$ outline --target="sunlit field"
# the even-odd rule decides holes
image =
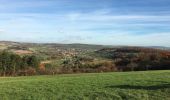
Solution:
[[[125,72],[103,73],[99,73],[93,74],[95,73],[85,74],[70,74],[50,76],[39,76],[19,77],[1,77],[0,80],[0,100],[25,100],[23,99],[32,100],[65,100],[63,99],[72,100],[126,100],[170,100],[170,73],[169,69],[164,71],[157,71],[135,72]]]

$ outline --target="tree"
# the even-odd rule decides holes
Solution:
[[[6,76],[7,71],[11,70],[10,69],[10,55],[7,51],[3,51],[0,56],[1,56],[1,65],[3,73],[3,76]]]
[[[28,66],[28,62],[27,64],[29,56],[24,56],[23,58],[22,56],[22,60],[21,64],[20,69],[26,69]]]
[[[21,64],[22,61],[20,56],[15,54],[11,54],[10,59],[11,57],[11,64],[13,71],[13,75],[17,74],[16,73],[16,69],[17,70],[20,68]]]
[[[38,68],[40,64],[40,62],[37,57],[33,55],[34,56],[30,56],[28,60],[28,65],[35,68]]]
[[[126,66],[132,71],[136,70],[134,69],[138,67],[138,66],[139,65],[133,62],[132,62]]]
[[[22,67],[31,67],[38,68],[40,64],[40,63],[39,59],[35,56],[34,55],[30,56],[27,55],[23,57],[22,60],[23,60]]]

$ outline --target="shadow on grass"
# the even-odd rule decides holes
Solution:
[[[106,88],[113,88],[126,89],[138,89],[151,90],[165,89],[166,89],[170,88],[170,83],[166,83],[168,82],[162,84],[156,85],[147,86],[143,86],[129,85],[124,85],[110,86],[106,86]]]

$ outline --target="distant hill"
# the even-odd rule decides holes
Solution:
[[[170,47],[158,46],[150,46],[147,48],[151,48],[164,50],[170,50]]]
[[[43,46],[51,48],[60,48],[61,49],[66,48],[70,48],[85,49],[101,49],[105,47],[109,47],[111,46],[98,45],[84,44],[65,44],[51,43],[26,43],[18,42],[4,41],[0,41],[0,45],[6,45],[8,47],[14,46],[27,47],[38,47]]]
[[[98,50],[104,48],[123,48],[134,47],[132,46],[121,46],[107,45],[103,45],[87,44],[81,44],[79,43],[67,44],[51,43],[28,43],[20,42],[4,41],[0,41],[0,49],[3,44],[3,46],[5,45],[7,47],[15,46],[26,47],[38,47],[43,46],[53,48],[70,48],[85,49],[89,49]],[[170,50],[170,47],[158,46],[148,46],[146,47],[142,47],[145,48],[150,48],[157,49],[166,50]]]

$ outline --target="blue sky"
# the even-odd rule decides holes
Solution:
[[[170,46],[170,0],[0,0],[0,40],[17,41],[23,42],[54,43],[86,43],[95,44],[118,45],[124,45],[147,46]]]

